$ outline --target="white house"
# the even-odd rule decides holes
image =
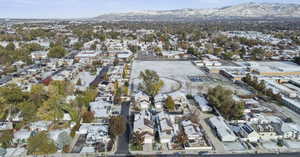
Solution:
[[[135,114],[134,117],[134,121],[133,132],[139,132],[144,134],[144,143],[147,144],[147,143],[150,144],[154,142],[154,119],[151,113],[145,110],[144,110],[140,112],[142,113]]]
[[[162,112],[161,112],[157,115],[156,120],[156,121],[158,125],[158,131],[161,144],[162,143],[167,143],[167,144],[171,143],[173,136],[175,135],[173,126],[175,125],[171,122],[171,121],[169,116],[166,113]]]

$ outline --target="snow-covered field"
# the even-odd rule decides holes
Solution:
[[[185,83],[190,81],[188,77],[190,75],[205,75],[205,73],[200,70],[196,67],[189,61],[135,61],[133,64],[132,74],[131,78],[133,79],[134,88],[135,92],[136,90],[140,81],[137,79],[141,71],[143,71],[147,69],[156,71],[160,77],[161,77],[165,84],[161,92],[168,92],[175,88],[179,86],[177,82],[173,80],[175,80],[179,81],[182,85],[181,91],[186,93],[185,86],[186,88]]]
[[[162,88],[161,93],[167,93],[171,91],[181,85],[180,91],[187,94],[191,94],[206,93],[208,88],[212,88],[218,85],[222,86],[237,92],[240,94],[250,94],[250,92],[244,89],[233,84],[231,81],[220,79],[221,76],[217,75],[220,80],[216,80],[208,77],[206,73],[202,71],[195,66],[189,61],[135,61],[133,64],[132,75],[131,77],[134,89],[134,91],[137,91],[137,88],[140,81],[138,77],[141,71],[148,69],[156,71],[164,82],[165,86]],[[188,76],[203,76],[208,78],[202,82],[191,82]]]
[[[139,76],[140,72],[145,70],[148,69],[156,71],[160,76],[164,77],[168,77],[173,78],[179,80],[183,80],[183,81],[188,79],[187,76],[190,75],[205,75],[204,73],[195,66],[189,61],[135,61],[133,64],[133,66],[132,77],[135,78]]]

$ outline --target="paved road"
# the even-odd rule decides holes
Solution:
[[[90,83],[90,86],[96,86],[102,81],[103,81],[104,78],[109,69],[110,66],[104,66],[101,70],[98,75],[95,79],[95,80]]]
[[[76,143],[73,148],[71,152],[72,153],[80,153],[80,152],[84,145],[86,138],[86,136],[84,135],[80,135],[77,141],[76,142]]]
[[[129,154],[129,136],[131,131],[130,127],[131,128],[129,116],[129,106],[130,102],[124,102],[123,104],[122,102],[121,115],[126,119],[127,127],[127,128],[124,134],[118,138],[117,147],[116,155],[117,154]]]

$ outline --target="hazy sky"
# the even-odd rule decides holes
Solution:
[[[236,4],[250,2],[266,2],[271,3],[275,2],[282,3],[299,3],[300,5],[300,0],[0,0],[0,17],[3,18],[67,18],[93,17],[105,13],[110,13],[143,10],[166,10],[170,9],[193,8],[214,8],[226,6]]]

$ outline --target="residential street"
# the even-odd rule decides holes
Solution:
[[[128,116],[129,118],[129,106],[130,102],[124,102],[122,105],[121,111],[121,115],[126,119],[127,128],[124,134],[118,138],[117,145],[117,149],[116,154],[129,154],[129,136],[131,131],[130,122]]]
[[[72,151],[70,152],[75,153],[80,153],[80,152],[84,145],[85,139],[86,141],[86,136],[84,135],[80,135],[76,142],[76,143],[73,147]]]
[[[110,66],[104,66],[101,70],[96,78],[93,82],[91,82],[90,86],[97,86],[100,82],[101,84],[101,80],[102,82],[104,77],[108,71]]]

